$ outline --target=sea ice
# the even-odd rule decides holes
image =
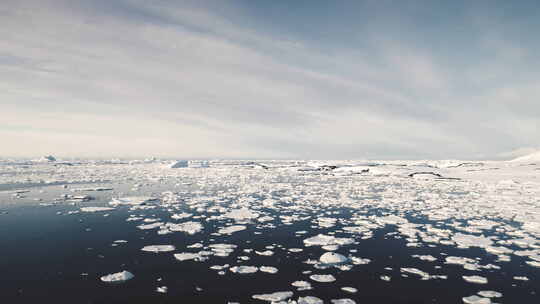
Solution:
[[[223,234],[231,234],[235,232],[241,231],[246,229],[247,227],[243,225],[232,225],[218,230],[218,233]]]
[[[84,212],[92,212],[90,213],[96,212],[109,211],[114,210],[114,208],[104,207],[83,207],[79,209],[81,210],[79,211]]]
[[[190,253],[184,252],[182,253],[174,254],[175,259],[176,259],[179,261],[193,260],[198,261],[202,261],[207,259],[207,258],[202,256],[198,253]]]
[[[478,284],[487,284],[488,282],[487,278],[479,276],[473,275],[475,276],[462,276],[462,277],[466,282]]]
[[[234,266],[230,268],[230,271],[234,273],[245,274],[249,274],[254,273],[258,271],[258,267],[252,266],[245,266],[241,265],[243,266]]]
[[[308,296],[304,297],[299,297],[297,303],[298,304],[324,304],[324,302],[322,299],[312,296]]]
[[[338,253],[332,252],[326,252],[319,258],[320,262],[324,264],[341,264],[345,263],[349,261],[348,258]]]
[[[345,298],[341,299],[332,299],[331,302],[333,304],[355,304],[357,303],[353,300],[348,298]]]
[[[274,267],[268,266],[262,266],[258,269],[262,272],[271,273],[269,274],[274,274],[278,272],[278,269]]]
[[[134,275],[130,272],[125,270],[120,272],[107,275],[100,277],[101,281],[109,283],[119,283],[124,282],[133,278],[134,278]]]
[[[331,236],[320,234],[319,235],[308,238],[303,241],[306,246],[316,246],[337,245],[345,245],[352,244],[355,240],[351,238],[338,238]]]
[[[480,297],[476,295],[474,295],[467,297],[463,297],[462,299],[465,304],[491,304],[491,300],[488,298]]]
[[[296,281],[290,284],[293,286],[298,288],[296,289],[299,291],[305,290],[309,290],[313,288],[312,287],[310,283],[306,281]]]
[[[268,294],[263,294],[253,295],[252,298],[269,302],[276,302],[283,301],[293,296],[293,292],[289,291],[284,291],[280,292],[276,292]]]
[[[175,246],[169,245],[149,245],[151,246],[146,246],[141,249],[143,251],[158,253],[161,252],[168,252],[173,251],[175,250]]]
[[[498,292],[494,291],[481,291],[477,293],[479,294],[479,295],[486,298],[495,298],[502,297],[502,294]]]
[[[335,277],[334,276],[330,274],[324,275],[318,274],[314,274],[316,275],[311,275],[310,278],[311,279],[314,281],[319,282],[328,283],[336,281]]]
[[[350,287],[342,287],[341,290],[342,290],[349,293],[356,293],[358,290],[356,288]]]
[[[256,213],[246,208],[242,208],[244,209],[240,209],[232,210],[227,213],[223,215],[223,217],[228,218],[230,218],[239,221],[256,219],[259,215]]]

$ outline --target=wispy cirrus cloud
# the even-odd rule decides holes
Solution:
[[[492,157],[520,146],[539,145],[537,113],[540,107],[536,102],[538,75],[531,67],[535,64],[528,55],[536,46],[517,44],[505,35],[513,29],[500,24],[485,24],[476,13],[484,11],[473,7],[459,15],[459,20],[443,21],[438,29],[420,29],[417,14],[432,18],[445,9],[436,5],[424,10],[394,7],[383,1],[360,3],[378,14],[374,22],[356,21],[348,6],[361,5],[352,2],[342,7],[330,7],[327,18],[314,5],[308,10],[283,16],[283,24],[269,26],[264,21],[265,3],[259,8],[242,1],[217,2],[115,1],[10,1],[0,4],[0,106],[4,114],[0,120],[0,134],[6,143],[3,155],[24,156],[47,153],[78,156],[142,156],[150,154],[173,157],[410,158]],[[452,43],[478,38],[478,44],[454,46],[449,50],[429,43],[441,42],[444,33]],[[459,22],[475,29],[457,36],[454,22]],[[306,28],[294,28],[293,16],[313,26]],[[313,39],[316,30],[333,34]],[[330,20],[329,25],[309,23],[315,20]],[[485,50],[497,45],[496,52],[486,55]],[[356,35],[350,28],[355,25],[359,28]]]

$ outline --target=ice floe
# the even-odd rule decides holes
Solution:
[[[130,280],[134,278],[134,275],[130,272],[125,270],[120,272],[116,273],[109,274],[101,277],[100,280],[107,283],[121,283]]]

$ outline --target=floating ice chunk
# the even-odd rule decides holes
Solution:
[[[257,220],[257,221],[263,223],[261,222],[266,222],[274,220],[273,219],[273,217],[267,216],[261,216],[263,217],[259,217]]]
[[[113,206],[124,205],[142,205],[159,199],[152,197],[125,197],[123,198],[113,198],[111,202],[108,203]]]
[[[414,255],[412,256],[420,259],[420,260],[432,262],[437,261],[437,258],[434,257],[430,255]]]
[[[462,276],[462,277],[466,282],[478,284],[487,284],[488,282],[487,278],[479,276],[473,275],[475,276]]]
[[[330,251],[335,251],[339,249],[339,246],[335,245],[326,245],[321,247],[323,250]]]
[[[156,288],[156,292],[161,293],[167,293],[168,291],[168,287],[166,286],[161,286]]]
[[[445,263],[447,264],[464,265],[468,263],[475,263],[476,261],[472,259],[464,257],[449,256],[445,258]]]
[[[101,281],[108,283],[119,283],[124,282],[133,278],[134,278],[134,275],[130,272],[125,270],[120,272],[107,275],[100,277]]]
[[[242,208],[244,209],[240,209],[232,210],[227,213],[223,215],[223,217],[228,218],[230,218],[238,221],[243,220],[250,220],[255,219],[260,215],[246,208]]]
[[[298,288],[296,289],[299,291],[308,290],[312,289],[312,287],[310,283],[306,281],[296,281],[290,284],[293,286]]]
[[[382,275],[381,274],[380,279],[387,282],[391,281],[391,277],[386,275]]]
[[[178,214],[174,214],[170,217],[173,219],[179,220],[181,219],[188,218],[192,216],[193,216],[193,214],[187,213],[180,213]]]
[[[243,266],[234,266],[230,268],[230,271],[234,273],[243,274],[249,274],[254,273],[258,271],[258,267],[252,266],[245,266],[241,265]]]
[[[79,210],[82,212],[96,212],[109,211],[114,210],[114,208],[106,207],[83,207]]]
[[[324,304],[324,302],[322,299],[312,296],[308,296],[304,297],[299,297],[297,303],[298,304]]]
[[[526,265],[527,263],[528,265],[533,267],[540,268],[540,262],[536,261],[526,261]]]
[[[502,294],[498,292],[494,291],[482,291],[478,292],[478,296],[479,295],[486,298],[495,298],[502,297]]]
[[[290,252],[297,253],[299,252],[301,252],[304,250],[300,248],[291,248],[287,250]]]
[[[354,265],[365,265],[370,263],[371,261],[370,259],[366,258],[362,258],[351,256],[350,259]]]
[[[190,253],[184,252],[182,253],[174,254],[175,259],[176,259],[179,261],[193,260],[198,261],[203,261],[207,259],[208,258],[204,257],[198,253]]]
[[[128,241],[126,240],[116,240],[112,243],[118,243],[116,244],[121,243],[128,243]]]
[[[355,240],[351,238],[338,238],[321,234],[319,234],[319,235],[308,238],[303,241],[306,246],[316,246],[337,245],[345,245],[352,244]]]
[[[334,276],[330,274],[326,275],[322,275],[316,274],[315,275],[311,275],[310,277],[313,281],[320,282],[328,283],[336,281],[335,277]]]
[[[195,234],[202,231],[203,227],[199,222],[189,221],[190,222],[186,222],[177,224],[173,223],[168,223],[164,225],[171,231],[178,232],[185,232],[191,235]]]
[[[265,251],[261,251],[263,252],[257,251],[254,252],[258,255],[265,256],[271,256],[275,253],[273,251],[267,250]]]
[[[350,260],[348,258],[338,253],[332,252],[326,252],[319,258],[320,262],[324,264],[341,264],[346,263]]]
[[[332,299],[331,302],[333,304],[355,304],[357,303],[353,300],[348,298],[345,298],[341,299]]]
[[[474,295],[467,297],[463,297],[462,299],[465,304],[491,304],[491,300],[488,298],[480,297],[476,295]]]
[[[141,249],[142,251],[158,253],[161,252],[168,252],[173,251],[175,250],[175,246],[171,245],[149,245],[151,246],[146,246]]]
[[[453,241],[461,248],[478,247],[485,248],[491,246],[493,242],[492,240],[483,236],[477,236],[464,234],[460,233],[456,233],[456,234],[452,236],[452,241]]]
[[[226,257],[230,255],[234,250],[237,246],[233,244],[212,244],[209,246],[215,256]]]
[[[265,294],[253,295],[252,298],[255,299],[271,302],[276,302],[283,301],[293,296],[293,292],[289,291],[283,291],[281,292],[276,292],[268,294]]]
[[[231,225],[233,226],[226,227],[219,230],[218,229],[218,233],[223,234],[231,234],[235,232],[241,231],[246,229],[247,227],[243,225]]]
[[[274,267],[268,266],[262,266],[258,269],[262,272],[271,273],[269,274],[274,274],[278,272],[278,269]]]
[[[418,269],[414,268],[400,268],[400,271],[403,273],[408,273],[417,275],[421,277],[423,281],[429,279],[430,275],[427,273]]]
[[[143,225],[141,225],[137,226],[138,229],[145,230],[155,229],[160,227],[160,226],[164,224],[161,222],[158,222],[149,224]]]
[[[228,264],[224,264],[226,265],[214,265],[210,267],[210,269],[217,270],[223,270],[229,268],[230,265]]]
[[[189,166],[189,162],[186,160],[180,160],[169,164],[168,167],[171,168],[187,168]]]
[[[513,279],[516,280],[525,281],[529,281],[529,278],[525,276],[514,276]]]
[[[376,218],[376,220],[378,223],[391,225],[395,225],[408,223],[408,221],[404,218],[394,215],[387,215],[389,216],[385,216]]]
[[[356,293],[358,290],[356,288],[350,287],[342,287],[341,290],[342,290],[349,293]]]

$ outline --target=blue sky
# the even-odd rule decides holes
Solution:
[[[30,157],[43,154],[83,157],[140,157],[144,156],[202,158],[420,159],[492,159],[513,157],[540,148],[540,41],[536,32],[540,25],[540,4],[536,1],[189,1],[96,0],[92,1],[4,0],[0,5],[0,135],[4,143],[0,152],[2,156]]]

